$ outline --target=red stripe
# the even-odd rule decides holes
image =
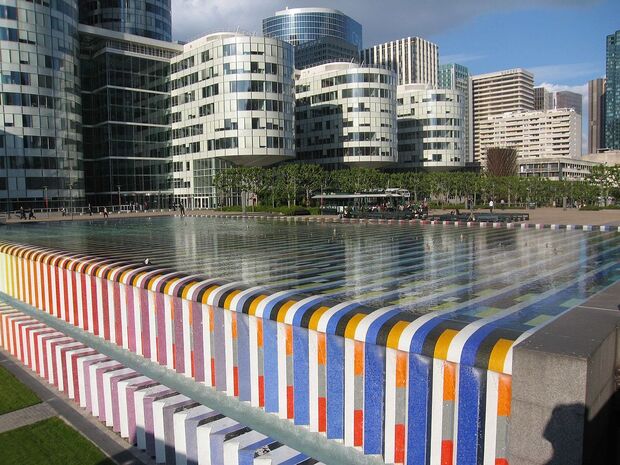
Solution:
[[[441,446],[441,465],[453,465],[453,447],[454,445],[452,440],[443,440]]]
[[[404,463],[405,457],[405,424],[395,424],[395,463]]]
[[[114,313],[115,315],[115,330],[116,344],[123,347],[122,321],[121,318],[120,290],[118,282],[113,282]]]
[[[259,405],[260,407],[264,407],[264,376],[259,374],[258,381],[259,401]]]
[[[363,410],[354,410],[354,446],[359,446],[359,447],[363,446]]]
[[[507,459],[505,458],[496,458],[495,463],[495,465],[509,465],[509,463]]]
[[[73,313],[74,325],[79,328],[79,318],[78,314],[79,308],[78,303],[77,284],[76,273],[71,270],[70,274],[72,282],[72,287]]]
[[[211,386],[214,387],[216,386],[216,379],[215,364],[215,360],[212,356],[211,361],[211,382],[212,382]]]
[[[91,275],[89,281],[90,279],[91,293],[91,297],[93,320],[93,333],[96,335],[100,335],[100,332],[98,316],[98,302],[96,290],[97,290],[96,283],[96,278]]]
[[[238,371],[238,367],[234,366],[236,367],[233,367],[233,384],[234,396],[238,398],[239,392],[239,386]]]
[[[287,418],[289,419],[293,419],[294,417],[294,390],[293,386],[287,386]]]
[[[319,432],[326,432],[326,398],[324,397],[319,397],[318,402],[318,410]]]
[[[82,303],[82,311],[83,325],[83,329],[87,331],[89,330],[88,312],[89,302],[87,302],[87,294],[86,290],[87,282],[86,275],[82,273],[80,276],[81,283]]]

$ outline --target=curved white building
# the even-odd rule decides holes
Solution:
[[[408,85],[398,86],[397,94],[398,114],[398,148],[401,167],[406,168],[443,168],[448,169],[464,167],[466,162],[465,137],[466,98],[460,91],[452,89],[434,89],[427,85],[421,84]]]
[[[256,37],[233,33],[219,33],[205,36],[185,45],[183,53],[172,60],[171,96],[172,120],[173,187],[175,196],[196,207],[213,207],[215,202],[212,180],[218,170],[234,165],[251,166],[266,166],[295,157],[294,144],[294,90],[293,46],[275,38]]]
[[[393,71],[376,67],[363,67],[349,63],[333,63],[318,66],[301,71],[296,82],[296,133],[297,159],[303,162],[323,164],[330,168],[336,168],[344,165],[376,168],[394,165],[398,159],[396,129],[396,75]]]

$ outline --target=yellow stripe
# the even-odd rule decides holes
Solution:
[[[501,338],[496,342],[493,348],[490,356],[489,363],[489,370],[495,371],[501,373],[503,372],[505,360],[508,352],[513,345],[514,341]]]
[[[434,354],[434,358],[445,360],[447,360],[447,356],[449,347],[451,342],[458,332],[458,331],[451,329],[446,329],[441,335],[438,339],[435,348]]]
[[[182,297],[183,299],[187,299],[188,298],[188,294],[191,287],[196,284],[196,281],[192,281],[188,283],[187,283],[182,292]]]
[[[224,309],[230,310],[230,306],[232,302],[233,298],[241,292],[240,290],[235,290],[229,294],[225,300],[224,305]]]
[[[179,281],[179,278],[171,278],[169,282],[165,284],[163,292],[165,294],[169,294],[169,291],[172,286],[178,281]]]
[[[394,349],[398,349],[399,345],[399,341],[402,334],[404,330],[409,324],[409,322],[403,321],[399,321],[391,329],[387,339],[387,347]]]
[[[203,304],[207,304],[208,302],[208,297],[209,297],[211,292],[212,292],[220,286],[214,285],[212,286],[211,286],[207,289],[202,298],[202,302]]]
[[[253,316],[256,312],[258,304],[268,296],[264,295],[260,295],[253,299],[253,300],[249,307],[248,314]]]
[[[320,317],[328,310],[329,310],[329,307],[321,306],[323,307],[318,308],[311,317],[309,323],[308,328],[312,330],[316,330],[317,328]]]
[[[355,335],[356,329],[360,321],[367,315],[359,313],[353,316],[349,321],[345,329],[344,337],[350,339],[354,339]]]
[[[290,301],[285,302],[282,306],[278,312],[277,321],[281,323],[283,323],[284,322],[287,311],[297,302],[293,300],[288,300]]]

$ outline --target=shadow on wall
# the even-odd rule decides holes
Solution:
[[[581,403],[561,405],[555,408],[550,419],[545,428],[543,435],[546,440],[550,442],[553,448],[553,457],[544,465],[620,465],[620,397],[617,390],[614,394],[593,419],[587,421],[588,415],[587,408]],[[583,440],[583,445],[581,453],[579,452]]]

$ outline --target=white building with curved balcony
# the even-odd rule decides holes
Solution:
[[[465,130],[466,99],[462,92],[455,89],[436,89],[424,84],[398,85],[397,96],[398,132],[398,149],[401,168],[416,168],[455,169],[464,167],[466,162]]]
[[[395,165],[398,159],[396,129],[396,72],[378,67],[363,67],[349,63],[332,63],[301,70],[296,81],[296,107],[295,111],[297,160],[307,163],[317,163],[331,169],[346,166],[381,168]]]
[[[173,59],[171,83],[173,179],[174,197],[189,206],[200,208],[211,208],[217,204],[213,179],[218,171],[233,166],[266,166],[294,158],[294,62],[292,45],[275,38],[257,37],[234,33],[219,33],[205,36],[185,45],[183,53]]]

